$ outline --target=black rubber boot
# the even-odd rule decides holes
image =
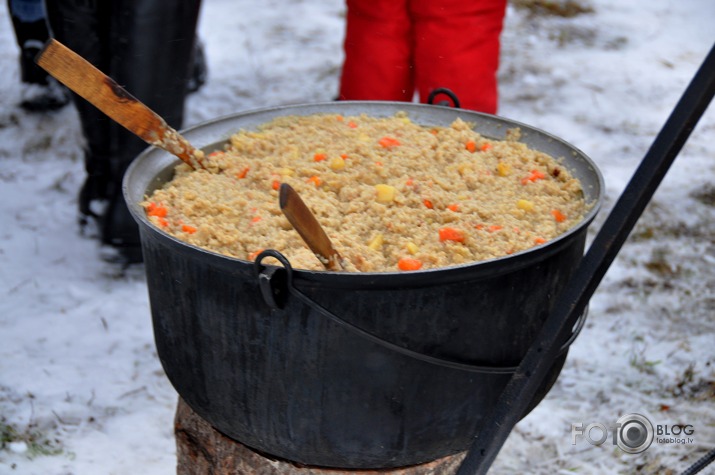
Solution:
[[[113,164],[112,180],[107,187],[108,196],[106,208],[99,222],[102,242],[117,251],[117,254],[107,253],[103,254],[106,260],[129,264],[141,262],[142,258],[138,226],[130,213],[126,202],[123,197],[121,183],[117,178],[123,177],[125,171],[131,161],[119,161],[115,160]]]
[[[20,106],[29,111],[36,111],[40,112],[60,109],[69,102],[69,93],[66,88],[53,79],[41,68],[35,64],[35,58],[49,37],[44,8],[42,0],[8,0],[8,10],[11,16],[13,29],[19,49],[19,62],[20,80],[23,85],[21,92]]]
[[[183,121],[184,102],[193,65],[194,49],[196,42],[195,31],[201,0],[103,0],[46,0],[47,13],[53,36],[89,61],[160,115],[174,128],[180,129]],[[80,194],[80,211],[84,216],[96,217],[102,242],[118,250],[123,261],[129,263],[141,261],[141,256],[138,226],[130,214],[121,192],[123,174],[134,158],[149,146],[127,130],[110,120],[83,99],[74,96],[87,142],[86,165],[88,179]],[[92,201],[106,201],[106,206],[98,213],[93,213]]]
[[[17,44],[20,49],[19,61],[21,81],[30,84],[47,85],[48,74],[41,68],[34,63],[35,55],[47,40],[49,36],[42,0],[8,0],[7,3]]]
[[[108,198],[110,177],[109,163],[109,159],[85,154],[85,168],[87,176],[83,184],[78,197],[78,201],[81,224],[87,224],[88,218],[99,219],[104,212],[103,208],[106,208],[106,202]]]
[[[208,75],[208,69],[202,40],[197,39],[195,44],[192,62],[193,66],[191,72],[187,85],[187,92],[190,93],[196,92],[206,83]]]

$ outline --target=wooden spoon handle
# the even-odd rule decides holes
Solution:
[[[36,59],[36,63],[61,83],[92,104],[112,119],[148,143],[159,147],[175,155],[194,168],[203,168],[203,152],[194,148],[190,143],[171,127],[157,114],[130,94],[123,88],[83,58],[56,40],[50,38]]]
[[[327,235],[313,214],[305,204],[298,194],[290,185],[284,183],[280,185],[279,198],[279,204],[282,211],[288,220],[316,256],[327,269],[335,271],[344,270],[343,259],[335,248]]]

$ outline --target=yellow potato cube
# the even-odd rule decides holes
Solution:
[[[521,199],[517,201],[516,206],[520,209],[529,212],[527,211],[532,211],[534,208],[534,203],[528,200],[522,199]]]
[[[406,244],[406,248],[407,250],[410,254],[415,255],[419,250],[418,246],[412,242],[409,242]]]
[[[508,176],[511,172],[511,166],[507,164],[501,162],[497,164],[497,171],[498,175],[504,177],[504,176]]]
[[[329,164],[330,168],[335,171],[339,171],[345,168],[346,164],[345,165],[345,160],[341,157],[335,157],[333,158],[332,158]]]
[[[382,246],[384,242],[384,238],[382,234],[376,234],[378,235],[374,236],[368,244],[368,247],[373,250],[379,250]]]
[[[392,186],[384,184],[375,185],[376,195],[376,200],[381,203],[385,204],[390,203],[394,200],[396,193],[396,189]]]

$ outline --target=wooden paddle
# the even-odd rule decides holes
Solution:
[[[296,191],[288,184],[282,182],[279,192],[279,202],[280,208],[288,220],[311,250],[325,267],[329,270],[337,271],[344,270],[343,259],[335,248],[327,235],[313,214],[303,201]]]
[[[36,63],[61,83],[92,104],[112,119],[149,144],[159,147],[176,156],[195,169],[204,168],[202,161],[204,157],[203,151],[194,148],[191,144],[157,114],[130,94],[113,80],[100,71],[86,60],[56,40],[50,39],[36,58]]]

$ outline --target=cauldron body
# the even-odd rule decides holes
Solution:
[[[147,194],[170,179],[176,159],[160,149],[149,149],[137,158],[125,175],[124,194],[140,229],[158,355],[173,386],[194,411],[223,433],[255,449],[302,464],[346,468],[388,468],[422,463],[466,449],[510,377],[497,371],[471,371],[426,361],[393,349],[389,345],[450,362],[494,368],[517,366],[540,328],[560,290],[568,280],[583,254],[587,229],[600,204],[603,186],[600,172],[586,156],[563,141],[526,125],[479,113],[436,106],[378,102],[341,102],[266,109],[225,117],[182,132],[197,148],[218,149],[237,129],[251,129],[278,116],[330,113],[388,116],[404,110],[416,124],[446,126],[458,117],[475,124],[475,129],[487,137],[502,139],[508,129],[520,127],[523,143],[558,158],[583,183],[586,200],[593,206],[581,224],[546,245],[502,258],[465,265],[406,273],[332,273],[289,269],[267,284],[265,272],[275,268],[215,254],[178,241],[150,224],[139,204]],[[566,358],[564,351],[531,407],[542,399],[556,379]],[[265,298],[266,284],[282,298],[277,306]]]

